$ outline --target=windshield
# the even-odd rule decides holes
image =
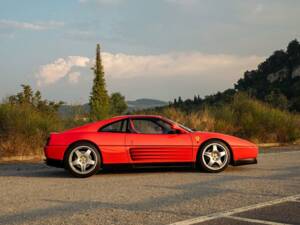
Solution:
[[[186,131],[192,133],[190,132],[195,132],[193,130],[181,124],[176,122],[169,119],[165,119],[168,120],[170,123],[175,124],[176,124],[180,127]]]
[[[189,132],[195,132],[193,130],[181,124],[177,123],[177,125],[178,125],[183,129]]]

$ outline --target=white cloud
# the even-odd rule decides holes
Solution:
[[[261,57],[253,56],[246,56],[244,57],[232,55],[216,54],[205,54],[197,52],[188,52],[186,53],[173,53],[157,55],[149,55],[143,56],[120,54],[103,53],[103,63],[108,75],[117,78],[126,78],[146,75],[173,76],[198,75],[202,75],[206,76],[212,74],[221,74],[219,75],[234,73],[240,74],[247,69],[250,69],[256,66],[262,59]]]
[[[53,21],[43,22],[30,23],[26,22],[22,22],[11,20],[2,20],[4,19],[0,20],[0,28],[11,29],[31,30],[43,30],[52,29],[64,26],[64,23],[62,22]]]
[[[169,77],[171,78],[177,76],[189,76],[193,75],[205,78],[209,76],[221,76],[219,77],[241,75],[246,70],[255,68],[263,59],[262,57],[254,56],[241,56],[221,54],[205,54],[198,52],[176,53],[172,53],[156,55],[130,55],[121,53],[115,54],[104,52],[102,56],[104,68],[107,76],[116,79],[148,76],[163,77]],[[65,59],[60,58],[53,62],[53,63],[41,66],[37,76],[38,84],[43,85],[53,84],[66,76],[71,83],[77,83],[80,75],[75,67],[90,68],[93,62],[94,61],[86,57],[78,56],[70,56]]]
[[[80,74],[79,72],[72,72],[68,74],[68,79],[71,84],[77,84],[79,82]]]
[[[81,67],[86,67],[90,64],[90,59],[86,57],[76,56],[70,56],[65,59],[64,58],[60,58],[49,64],[41,66],[36,76],[38,86],[52,84],[58,81],[68,75],[72,68]],[[69,78],[69,81],[76,81],[80,77],[73,73],[73,75],[71,74]]]

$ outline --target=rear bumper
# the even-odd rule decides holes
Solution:
[[[63,168],[64,166],[63,160],[64,156],[64,152],[66,148],[65,146],[45,146],[44,151],[46,158],[45,162],[46,164],[46,165],[54,167]]]
[[[44,147],[44,151],[46,158],[57,160],[58,160],[62,161],[64,157],[65,150],[67,149],[67,146],[54,146],[50,145],[52,146],[46,146]]]
[[[63,162],[62,160],[59,160],[47,158],[45,161],[46,165],[59,168],[63,168],[64,167]]]
[[[250,164],[257,164],[257,159],[255,158],[252,158],[248,159],[244,159],[238,160],[233,162],[233,166],[249,165]]]

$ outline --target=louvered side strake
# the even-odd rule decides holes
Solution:
[[[174,161],[178,160],[181,161],[188,160],[192,157],[190,157],[190,152],[189,148],[182,148],[178,149],[173,147],[174,148],[131,148],[130,150],[130,154],[132,161],[137,161],[135,162],[142,161]]]

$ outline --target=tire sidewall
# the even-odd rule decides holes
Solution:
[[[205,171],[205,172],[214,173],[218,173],[224,171],[228,166],[230,162],[231,157],[231,153],[229,149],[225,143],[221,141],[217,140],[213,140],[206,142],[201,148],[199,151],[198,158],[198,163],[201,169]],[[213,170],[206,166],[204,162],[203,161],[203,157],[202,157],[204,149],[209,145],[215,143],[221,145],[222,145],[225,150],[227,154],[228,159],[227,160],[226,164],[221,168],[217,170]]]
[[[75,177],[82,178],[90,177],[91,176],[95,174],[100,170],[101,166],[101,156],[99,151],[93,144],[86,142],[79,142],[69,147],[69,148],[66,153],[64,161],[65,165],[65,167],[69,172],[69,173]],[[95,168],[90,172],[86,174],[80,174],[73,170],[69,163],[69,159],[71,152],[76,148],[81,146],[87,146],[91,148],[95,153],[97,158]]]

